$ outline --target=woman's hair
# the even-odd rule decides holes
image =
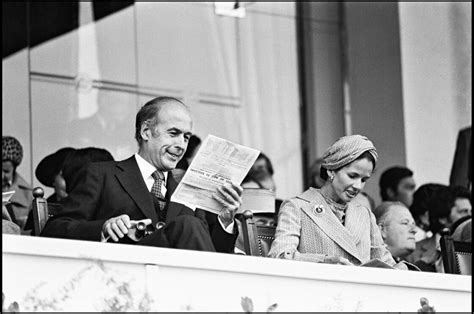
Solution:
[[[353,163],[354,161],[366,158],[371,161],[375,171],[376,162],[373,156],[369,151],[366,151],[363,153],[350,163],[343,166],[334,170],[336,172],[337,172],[341,169]],[[326,180],[330,177],[329,176],[327,172],[327,169],[322,166],[321,167],[320,176],[323,180],[328,181]]]

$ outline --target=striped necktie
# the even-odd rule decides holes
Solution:
[[[164,201],[164,197],[162,194],[161,189],[163,182],[163,175],[160,171],[156,170],[156,171],[152,173],[152,176],[154,180],[155,180],[153,185],[151,191],[152,194],[159,199],[163,199]]]

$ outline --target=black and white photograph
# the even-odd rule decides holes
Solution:
[[[2,3],[2,313],[43,312],[363,312],[472,312],[472,170],[471,166],[472,84],[472,2],[387,2],[313,1],[280,2],[26,1]]]

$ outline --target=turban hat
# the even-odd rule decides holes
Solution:
[[[23,156],[23,149],[20,143],[16,138],[9,136],[3,136],[2,139],[2,161],[11,161],[14,165],[15,167],[19,165],[21,163]]]
[[[376,149],[371,141],[367,137],[359,135],[351,135],[339,138],[335,143],[326,150],[322,157],[323,160],[322,167],[329,170],[335,170],[349,164],[355,160],[361,155],[366,152],[369,152],[372,156],[374,160],[374,168],[378,157]]]

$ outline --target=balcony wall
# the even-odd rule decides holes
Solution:
[[[83,241],[3,235],[2,258],[2,286],[6,306],[17,301],[22,311],[195,311],[258,312],[272,311],[285,312],[295,311],[378,312],[416,312],[420,307],[420,297],[426,297],[437,312],[471,311],[471,276],[429,273],[349,266],[331,265],[226,254],[89,242]]]

